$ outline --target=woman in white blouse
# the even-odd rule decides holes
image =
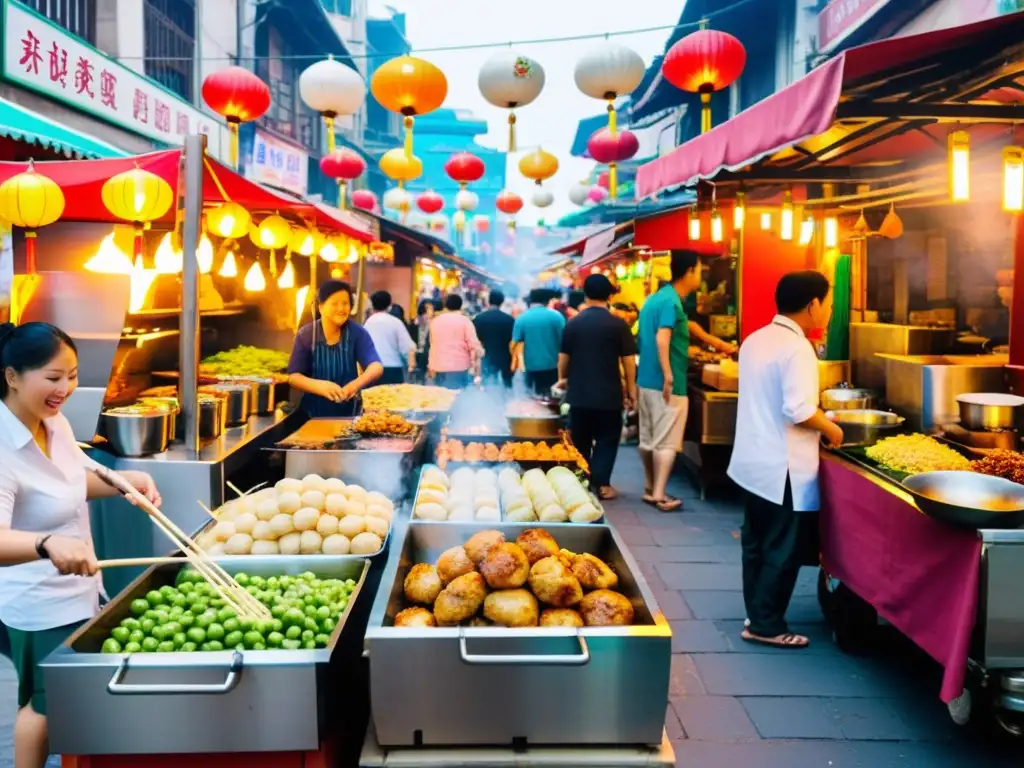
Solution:
[[[59,410],[77,386],[78,360],[74,342],[60,329],[45,323],[32,322],[19,326],[0,324],[0,598],[0,620],[8,632],[12,661],[19,677],[18,710],[14,732],[16,768],[43,768],[49,753],[44,682],[39,663],[82,624],[98,612],[102,587],[89,526],[88,499],[112,495],[116,492],[84,468],[84,455],[77,445],[71,427]],[[127,479],[154,504],[161,500],[149,475],[139,472],[125,472]]]

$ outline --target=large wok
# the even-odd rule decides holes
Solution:
[[[1024,486],[1003,478],[970,472],[952,471],[936,471],[911,475],[904,479],[903,485],[913,496],[919,508],[926,514],[954,525],[974,529],[1016,528],[1024,525]]]

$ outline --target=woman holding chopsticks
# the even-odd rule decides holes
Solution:
[[[72,339],[60,329],[47,323],[32,322],[17,326],[0,324],[0,596],[0,620],[8,635],[11,659],[18,674],[18,712],[14,727],[15,768],[43,768],[49,754],[44,681],[39,663],[87,620],[98,612],[102,587],[90,532],[87,499],[114,495],[116,491],[85,468],[85,456],[76,443],[70,424],[59,411],[78,384],[78,356]],[[156,506],[161,499],[150,476],[141,472],[122,472],[128,481]]]

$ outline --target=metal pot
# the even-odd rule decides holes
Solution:
[[[127,406],[108,410],[101,415],[102,432],[116,454],[126,457],[141,457],[161,453],[166,450],[169,442],[168,428],[170,415],[166,409],[153,406]]]
[[[957,396],[961,425],[967,429],[978,430],[988,430],[1009,429],[1016,427],[1017,410],[1024,402],[1024,397],[999,393],[970,393]]]
[[[847,409],[849,410],[829,411],[825,414],[842,428],[844,435],[843,447],[850,447],[869,446],[877,442],[884,432],[894,431],[901,427],[905,420],[896,414],[887,411],[860,409]]]
[[[821,391],[820,400],[822,409],[828,411],[835,411],[855,409],[868,410],[873,409],[875,402],[875,397],[872,390],[852,388],[832,388]]]
[[[216,395],[208,395],[200,394],[198,402],[199,430],[200,440],[214,440],[220,437],[225,427],[226,399]],[[179,437],[184,438],[182,433]],[[183,423],[180,428],[183,430]]]
[[[245,383],[224,383],[211,386],[207,389],[217,393],[222,393],[226,399],[225,405],[226,413],[225,421],[227,427],[238,426],[246,423],[252,412],[252,385]]]
[[[562,421],[559,415],[541,416],[517,416],[509,415],[507,418],[511,436],[518,438],[534,439],[543,438],[556,438],[560,436]]]
[[[273,413],[276,405],[275,388],[275,383],[273,379],[269,378],[254,378],[247,380],[253,385],[252,396],[253,400],[252,405],[252,413],[259,415],[269,415]]]
[[[180,406],[176,398],[166,397],[146,397],[139,400],[138,405],[152,406],[164,410],[168,413],[168,443],[172,442],[178,435],[178,418],[180,411]]]

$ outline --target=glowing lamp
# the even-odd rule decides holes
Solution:
[[[26,274],[36,273],[36,229],[50,224],[58,220],[64,211],[65,201],[63,193],[58,185],[50,178],[35,172],[33,163],[30,159],[27,170],[9,178],[0,185],[0,218],[12,225],[25,229]]]
[[[261,266],[257,260],[249,269],[246,274],[243,283],[245,291],[252,293],[265,291],[266,287],[266,281]]]
[[[961,202],[968,201],[970,196],[970,166],[969,151],[970,137],[966,131],[954,131],[949,134],[948,140],[949,160],[949,175],[950,197],[955,202]]]
[[[254,242],[261,248],[272,250],[283,248],[288,244],[291,234],[291,224],[278,214],[273,214],[263,219],[256,228]]]
[[[618,279],[624,279],[627,275],[627,270],[625,266],[621,264],[617,264],[615,268],[615,274]]]
[[[712,127],[711,104],[711,93],[728,87],[742,74],[746,61],[746,51],[741,42],[734,36],[724,32],[705,28],[706,22],[702,22],[702,28],[676,42],[665,55],[662,64],[662,73],[666,80],[682,90],[699,94],[702,105],[701,133],[709,131]]]
[[[103,184],[101,191],[101,198],[108,211],[116,217],[133,224],[136,230],[134,252],[136,256],[141,255],[143,243],[142,232],[151,222],[164,216],[174,202],[174,194],[169,184],[162,178],[148,171],[136,167],[127,171],[114,175]]]
[[[700,240],[701,234],[701,228],[699,215],[696,210],[691,210],[688,217],[688,233],[690,241],[696,241]]]
[[[770,212],[762,212],[760,215],[760,226],[763,231],[770,231],[772,226],[771,221],[771,216]]]
[[[786,191],[783,197],[783,201],[780,214],[780,238],[785,241],[792,241],[794,237],[794,210],[791,192]]]
[[[299,227],[293,230],[289,242],[289,250],[300,255],[308,257],[312,256],[317,253],[323,240],[323,236],[317,229],[308,229]]]
[[[838,218],[831,216],[824,219],[823,232],[824,246],[827,248],[838,248]]]
[[[200,238],[199,244],[196,250],[196,256],[198,268],[200,274],[211,274],[214,260],[214,250],[211,242],[207,235],[203,233]]]
[[[296,318],[296,329],[298,329],[305,311],[310,290],[310,286],[306,285],[299,288],[296,294],[295,302]]]
[[[745,222],[745,194],[738,191],[733,211],[733,226],[736,231],[742,230]]]
[[[800,230],[799,243],[801,246],[805,246],[809,245],[813,237],[814,229],[814,221],[812,217],[807,217],[802,221]]]
[[[208,211],[206,215],[208,229],[222,238],[237,239],[245,235],[249,230],[251,218],[249,212],[239,204],[232,202],[226,202]]]
[[[1018,213],[1024,210],[1024,148],[1018,147],[1006,147],[1003,151],[1003,180],[1004,184],[1003,197],[1003,210],[1007,212]]]
[[[280,289],[290,289],[295,287],[295,271],[292,263],[289,258],[278,279],[277,284]]]
[[[257,120],[269,109],[271,102],[271,94],[268,86],[252,72],[242,67],[233,65],[207,76],[203,82],[201,92],[204,101],[213,111],[226,119],[231,134],[230,155],[231,168],[238,169],[238,127],[240,123]]]
[[[84,264],[84,269],[91,272],[105,274],[130,274],[133,269],[132,259],[116,244],[113,231],[102,239],[96,253]]]
[[[233,278],[237,277],[238,273],[237,263],[235,255],[233,251],[228,251],[218,272],[218,276],[224,278]]]
[[[183,254],[174,248],[173,234],[169,232],[164,235],[159,244],[155,256],[155,269],[158,274],[177,274],[182,272],[183,268]]]
[[[338,261],[340,253],[335,237],[328,237],[319,252],[320,259],[328,263],[334,263]]]
[[[724,231],[722,216],[716,209],[712,211],[710,222],[711,240],[715,243],[721,243],[724,238]]]

